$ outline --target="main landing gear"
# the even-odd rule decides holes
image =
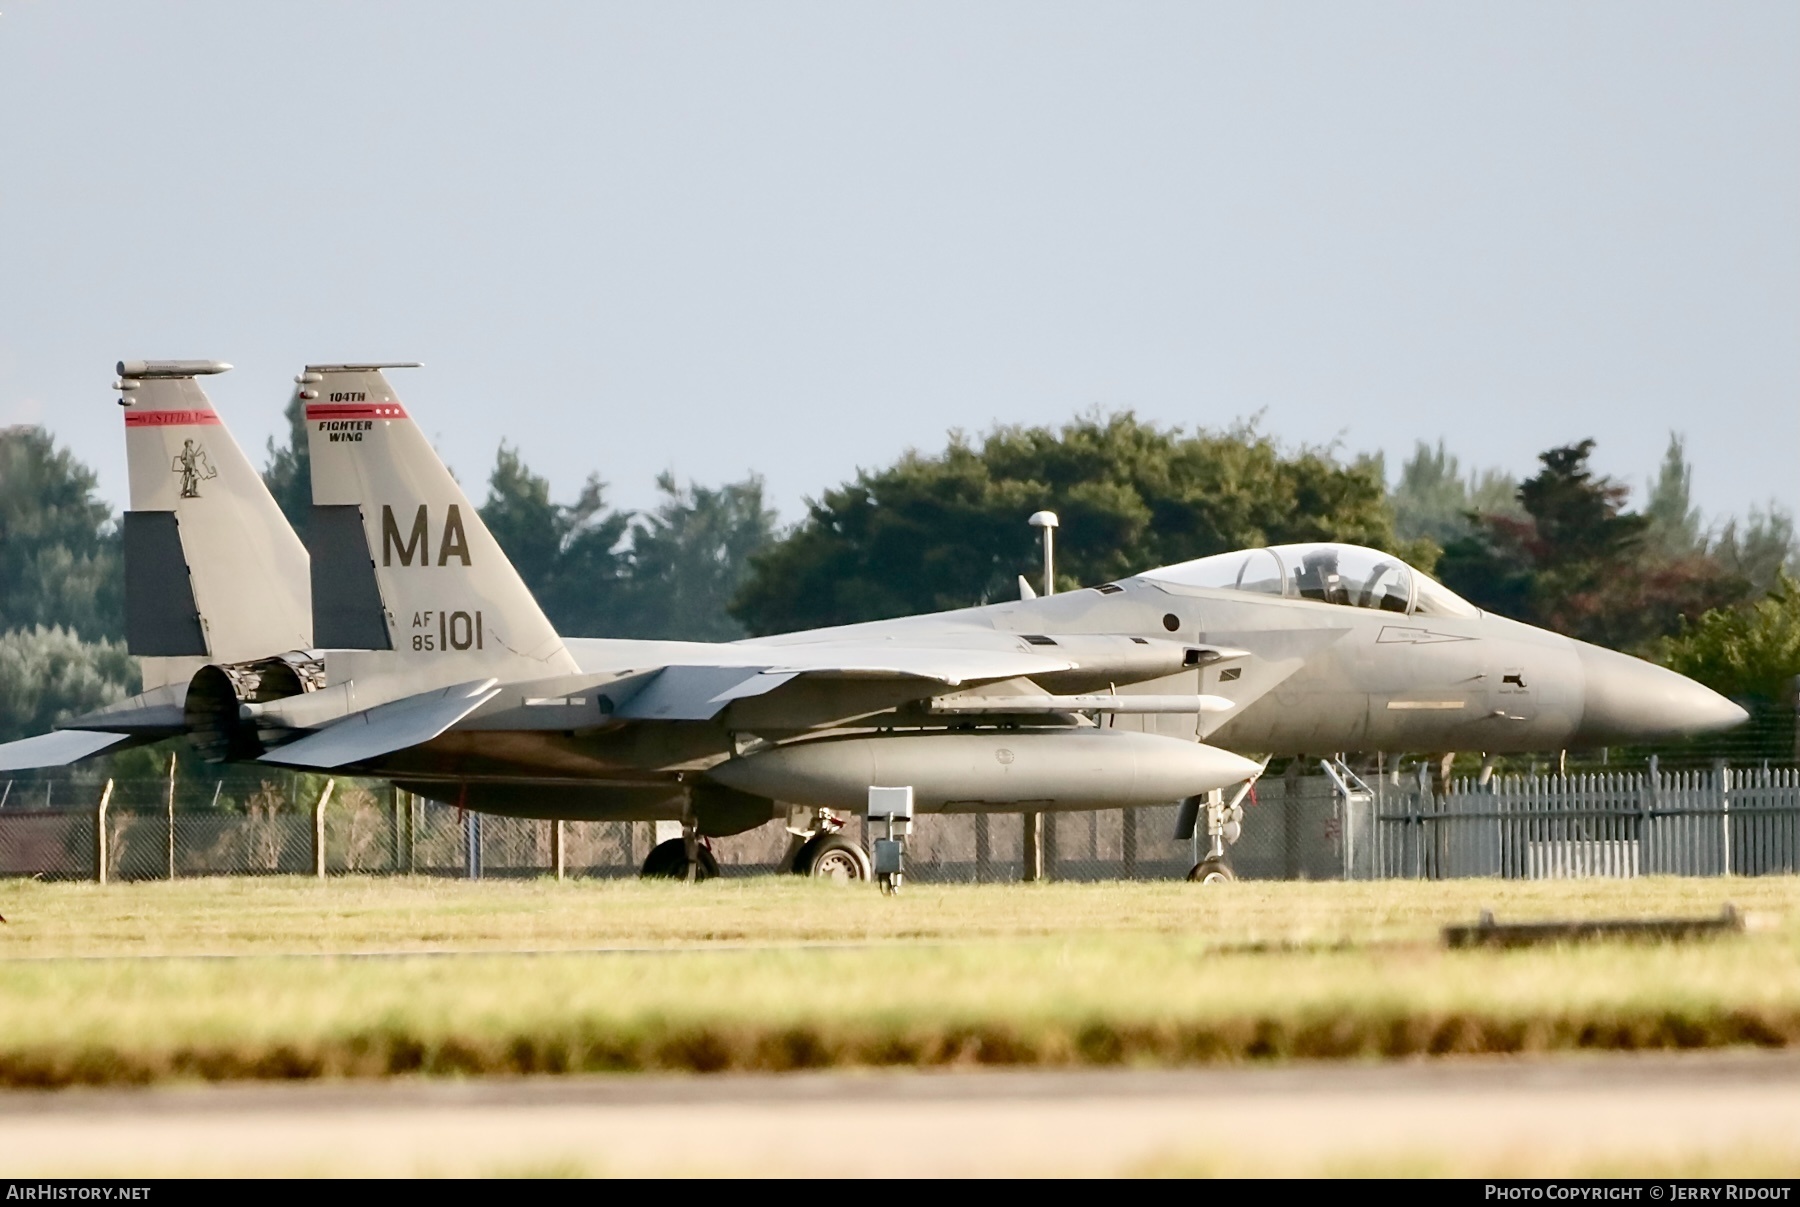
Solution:
[[[716,858],[700,837],[691,820],[683,819],[681,836],[660,842],[650,852],[642,865],[641,874],[643,878],[660,878],[698,882],[720,876],[720,868]]]
[[[787,828],[791,836],[788,852],[780,868],[795,875],[843,883],[866,882],[872,877],[869,857],[862,847],[841,833],[846,821],[828,809],[796,807],[789,810]]]
[[[846,820],[827,809],[790,809],[787,829],[792,837],[789,848],[778,870],[796,875],[839,882],[866,882],[872,879],[870,859],[862,847],[841,833]],[[642,865],[641,876],[697,882],[721,876],[720,865],[690,817],[682,820],[680,837],[669,837],[655,845]],[[665,835],[674,823],[658,822],[658,829]]]

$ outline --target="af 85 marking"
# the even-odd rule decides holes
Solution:
[[[424,610],[415,613],[412,622],[411,649],[420,652],[458,652],[485,649],[483,612]]]

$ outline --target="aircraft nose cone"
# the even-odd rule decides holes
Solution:
[[[1575,745],[1590,746],[1687,737],[1734,727],[1749,718],[1745,710],[1714,691],[1682,675],[1634,657],[1582,643],[1577,647],[1585,678],[1583,714],[1573,739]]]

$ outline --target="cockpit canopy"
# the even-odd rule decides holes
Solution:
[[[1140,577],[1170,585],[1242,591],[1408,614],[1476,617],[1480,611],[1446,588],[1392,556],[1370,548],[1340,543],[1308,543],[1235,551],[1148,571]]]

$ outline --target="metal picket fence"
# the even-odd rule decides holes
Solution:
[[[1485,783],[1459,778],[1440,796],[1423,783],[1408,787],[1384,782],[1357,823],[1372,841],[1373,861],[1355,871],[1367,876],[1435,878],[1478,876],[1535,879],[1598,876],[1676,875],[1693,876],[1778,874],[1800,872],[1800,768],[1772,767],[1662,771],[1653,763],[1648,770],[1559,776],[1497,776]]]

